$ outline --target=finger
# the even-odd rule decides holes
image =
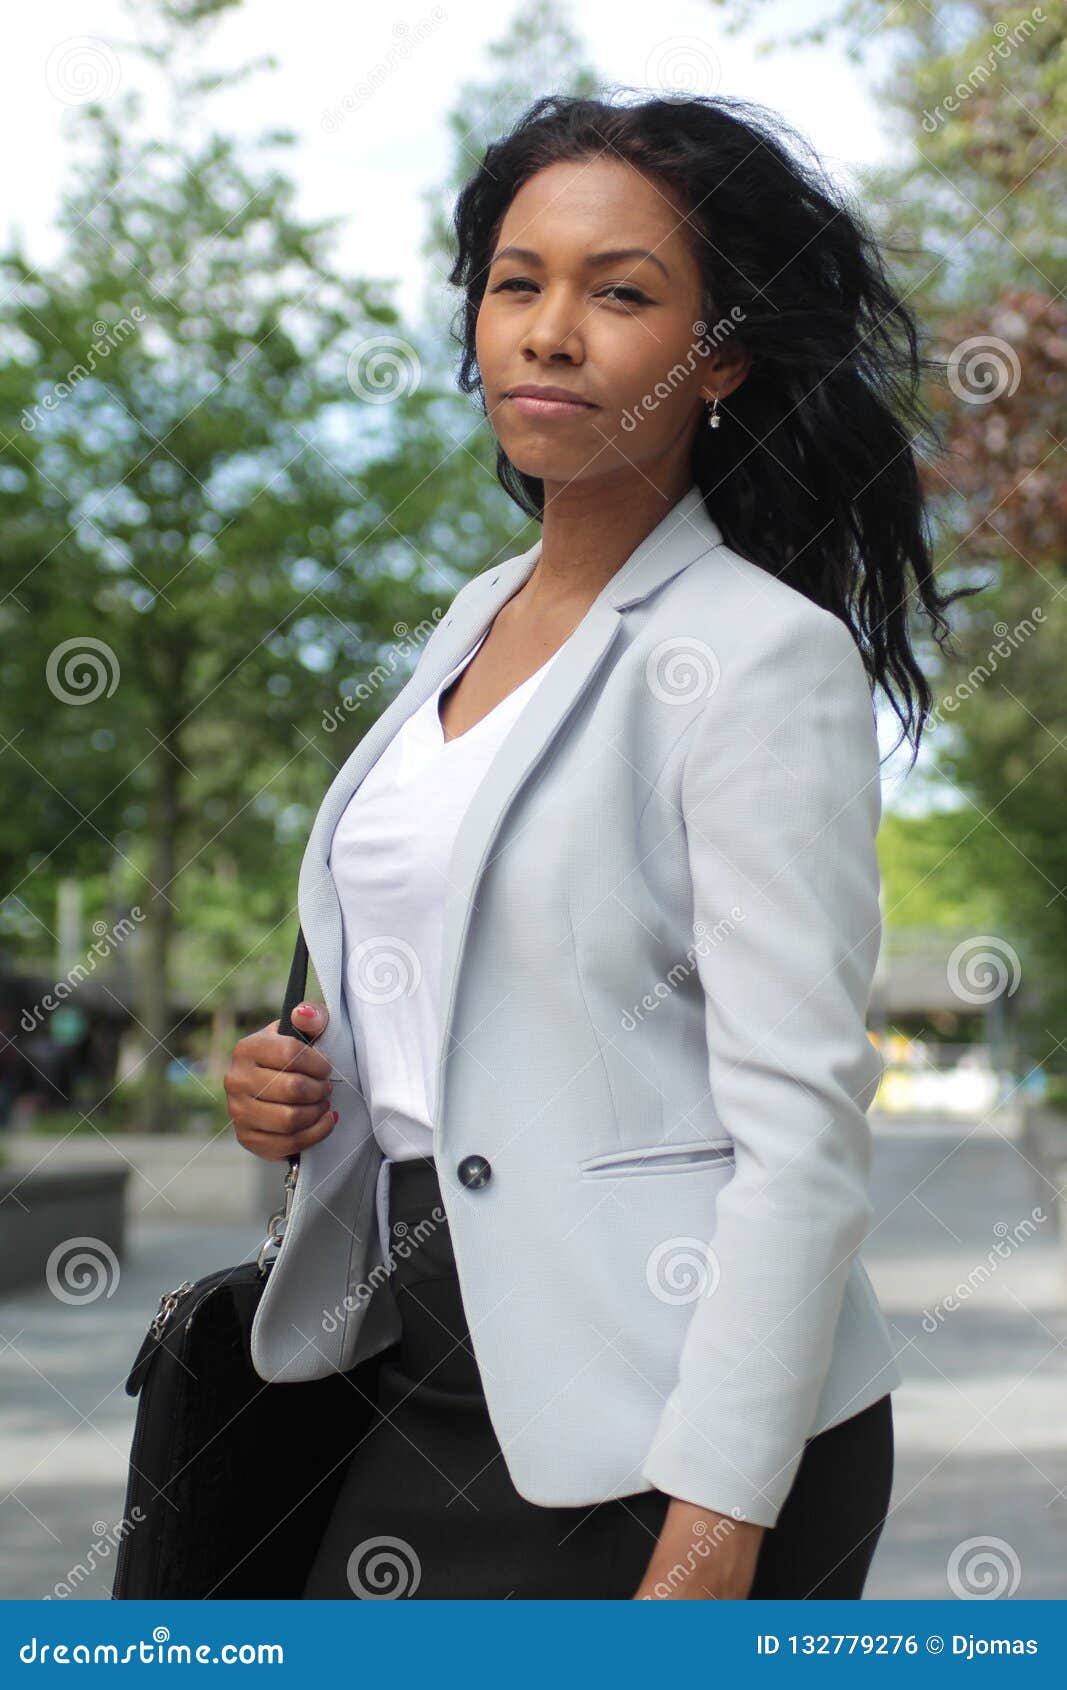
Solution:
[[[296,1006],[292,1013],[292,1023],[302,1031],[316,1037],[325,1029],[329,1021],[329,1014],[324,1005],[304,1002]]]
[[[254,1128],[241,1129],[241,1142],[244,1148],[269,1160],[279,1160],[307,1148],[328,1136],[336,1124],[337,1111],[328,1111],[309,1126],[295,1133],[277,1134]]]
[[[251,1039],[246,1050],[256,1066],[280,1071],[293,1070],[308,1074],[316,1078],[327,1078],[332,1072],[331,1064],[325,1054],[295,1037],[278,1033],[279,1022],[275,1022],[258,1037]]]
[[[323,1105],[321,1100],[302,1105],[281,1104],[257,1099],[246,1101],[243,1107],[238,1108],[237,1124],[244,1130],[264,1132],[273,1137],[299,1132],[316,1123],[323,1115]]]
[[[313,1105],[321,1109],[330,1098],[333,1088],[330,1080],[312,1076],[293,1070],[279,1071],[253,1068],[239,1089],[238,1096],[250,1105],[263,1101],[278,1105]]]

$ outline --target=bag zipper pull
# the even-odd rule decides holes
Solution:
[[[176,1288],[161,1295],[158,1308],[150,1323],[149,1331],[155,1340],[160,1338],[167,1323],[173,1314],[182,1296],[192,1288],[192,1281],[186,1279]]]
[[[292,1209],[293,1199],[299,1164],[292,1162],[287,1173],[284,1186],[284,1207],[270,1216],[267,1235],[259,1251],[257,1260],[260,1271],[264,1272],[267,1265],[266,1252],[272,1243],[279,1247],[285,1232]]]

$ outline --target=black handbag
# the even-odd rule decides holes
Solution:
[[[127,1394],[139,1395],[112,1599],[300,1598],[350,1456],[371,1423],[378,1354],[350,1369],[306,1382],[266,1383],[252,1368],[250,1337],[253,1318],[275,1258],[266,1252],[279,1241],[291,1207],[300,1155],[289,1156],[284,1207],[272,1216],[258,1257],[165,1291],[126,1380]],[[278,1031],[311,1042],[290,1020],[306,989],[308,955],[302,931],[297,940]]]

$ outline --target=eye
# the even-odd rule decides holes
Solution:
[[[613,284],[602,290],[602,297],[614,297],[623,303],[647,304],[652,302],[638,288],[626,284]],[[530,278],[512,277],[499,284],[490,291],[497,293],[503,291],[525,290],[537,286]]]
[[[647,297],[636,288],[625,284],[613,284],[603,291],[607,294],[616,296],[621,299],[624,295],[628,297],[626,302],[641,303],[650,303]]]

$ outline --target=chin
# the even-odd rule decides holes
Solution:
[[[561,453],[545,442],[542,450],[537,449],[539,443],[526,440],[509,443],[501,439],[500,444],[507,457],[516,470],[530,477],[561,484],[585,478],[591,471],[595,473],[595,451],[591,449]]]

